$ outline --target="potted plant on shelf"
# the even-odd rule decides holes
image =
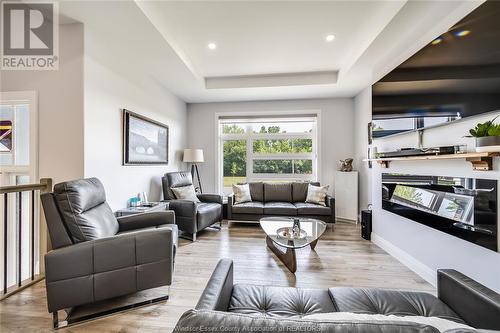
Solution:
[[[483,123],[478,123],[474,128],[469,130],[470,136],[468,137],[474,137],[476,140],[476,152],[500,152],[500,124],[496,124],[494,123],[498,116],[491,120]]]

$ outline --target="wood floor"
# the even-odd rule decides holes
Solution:
[[[194,307],[209,277],[219,258],[230,258],[234,259],[235,282],[316,288],[336,286],[351,286],[376,287],[435,292],[433,287],[374,244],[359,237],[359,226],[347,223],[336,223],[334,232],[329,228],[321,238],[314,252],[307,247],[297,252],[297,271],[295,275],[291,274],[266,246],[264,234],[257,224],[225,223],[221,231],[210,229],[199,234],[197,243],[181,240],[176,260],[174,279],[170,294],[170,300],[158,304],[137,309],[59,330],[60,333],[79,332],[171,332],[181,314],[185,311]],[[0,303],[0,329],[1,333],[20,332],[51,332],[51,315],[47,314],[44,281],[7,299]]]

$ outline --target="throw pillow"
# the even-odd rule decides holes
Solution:
[[[316,186],[309,184],[307,193],[306,202],[318,204],[326,207],[325,200],[329,186]]]
[[[233,185],[234,199],[235,197],[234,204],[253,201],[252,200],[250,192],[249,184],[244,184],[240,185]]]
[[[193,185],[189,185],[187,186],[172,188],[171,188],[176,198],[182,200],[186,200],[196,202],[200,202],[200,201],[196,195],[196,193]]]

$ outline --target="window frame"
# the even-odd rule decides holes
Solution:
[[[237,114],[216,113],[215,117],[216,131],[216,186],[220,193],[224,193],[223,158],[223,146],[225,141],[240,140],[246,140],[246,177],[247,181],[291,181],[295,180],[312,181],[317,181],[320,177],[320,161],[318,152],[320,149],[320,135],[319,131],[320,117],[320,111],[315,110],[313,111],[283,112],[279,113],[275,112],[270,112],[246,114],[236,113]],[[231,121],[244,122],[260,122],[264,123],[275,122],[279,122],[280,119],[287,121],[294,119],[301,120],[309,120],[314,123],[311,133],[253,133],[251,126],[245,126],[245,133],[238,133],[226,134],[222,133],[222,125]],[[253,142],[256,140],[276,140],[278,139],[311,139],[312,143],[312,152],[308,153],[253,153]],[[278,160],[312,160],[312,174],[297,174],[289,173],[285,174],[271,173],[253,173],[253,160]],[[245,115],[249,119],[244,119]]]

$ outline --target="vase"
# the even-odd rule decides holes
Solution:
[[[476,137],[476,152],[500,152],[500,136],[487,136],[485,137]]]

